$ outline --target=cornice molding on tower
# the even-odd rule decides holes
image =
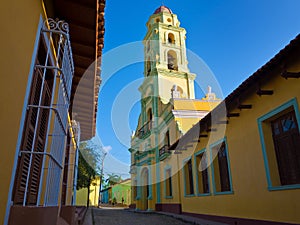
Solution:
[[[200,119],[206,116],[209,112],[210,111],[190,110],[172,110],[172,112],[176,119],[177,118],[198,118]]]
[[[172,26],[171,24],[171,26],[168,24],[160,23],[160,25],[159,26],[165,29],[169,30],[178,31],[185,32],[186,34],[186,32],[185,28],[181,27]]]
[[[195,80],[196,76],[196,74],[192,73],[183,72],[177,71],[166,69],[161,68],[157,68],[157,73],[160,75],[162,75],[170,77],[182,78],[184,79],[188,78],[190,80]]]

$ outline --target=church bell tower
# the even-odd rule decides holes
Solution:
[[[180,26],[180,23],[176,15],[166,6],[160,6],[150,17],[146,25],[147,27],[147,32],[143,42],[144,44],[144,55],[145,59],[144,72],[144,77],[149,77],[154,76],[156,81],[152,84],[158,86],[152,89],[152,93],[142,89],[144,89],[144,83],[140,89],[143,99],[150,95],[149,94],[157,96],[161,99],[164,104],[168,103],[172,97],[174,98],[191,99],[195,99],[194,86],[194,80],[196,75],[189,72],[188,63],[186,53],[186,46],[185,42],[186,38],[186,30]]]

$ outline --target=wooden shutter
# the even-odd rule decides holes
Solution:
[[[272,128],[273,138],[276,156],[279,172],[280,180],[282,185],[300,184],[300,138],[298,126],[294,111],[292,111],[271,122]]]
[[[225,143],[223,142],[218,152],[218,156],[219,170],[220,177],[221,191],[230,191],[230,182],[229,177],[228,164],[226,150]]]
[[[31,168],[30,165],[30,160],[31,154],[27,153],[21,153],[19,157],[17,167],[12,198],[14,204],[23,204],[25,193],[27,178],[28,180],[27,197],[25,200],[26,205],[35,205],[37,201],[43,158],[43,154],[32,154]],[[31,151],[33,148],[33,152],[44,152],[45,148],[48,124],[49,120],[49,109],[40,109],[40,112],[38,116],[38,108],[29,106],[26,113],[25,121],[20,148],[20,151]],[[28,101],[28,105],[33,105],[38,106],[40,97],[41,97],[41,106],[50,106],[51,102],[54,76],[52,72],[47,71],[45,77],[44,86],[43,83],[43,69],[35,67],[31,85],[29,98]],[[39,48],[36,63],[37,65],[41,64],[38,62],[45,62],[46,56],[46,51],[43,43],[43,38],[40,38]],[[34,133],[36,129],[36,137],[34,141]],[[43,91],[41,90],[43,85]]]

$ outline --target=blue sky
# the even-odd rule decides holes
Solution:
[[[300,31],[300,21],[299,16],[300,0],[233,0],[229,1],[219,0],[210,1],[196,0],[175,1],[164,0],[163,4],[169,7],[178,16],[182,27],[187,30],[187,37],[186,42],[187,48],[202,58],[214,74],[222,89],[224,97],[234,90],[238,85],[268,61],[293,39]],[[99,96],[99,106],[97,118],[97,134],[103,146],[110,150],[105,162],[104,172],[109,173],[116,173],[124,177],[128,176],[128,167],[130,163],[130,155],[127,149],[130,138],[130,130],[135,130],[140,107],[138,102],[131,104],[129,98],[116,106],[116,100],[122,89],[129,84],[133,98],[138,98],[139,94],[137,90],[139,79],[143,77],[143,63],[135,63],[124,67],[110,75],[109,79],[102,84]],[[122,45],[137,41],[142,41],[146,33],[146,23],[149,17],[163,2],[156,0],[149,1],[141,0],[122,1],[111,0],[106,2],[105,17],[105,45],[103,53],[104,58],[109,58],[109,60],[104,60],[102,65],[104,73],[112,66],[118,65],[118,58],[112,58],[106,57],[115,49]],[[124,131],[122,135],[127,141],[119,142],[120,131],[116,132],[111,121],[111,117],[114,113],[112,109],[118,112],[117,117],[126,123],[129,127],[128,131]],[[133,53],[144,57],[141,49]],[[203,97],[201,92],[196,92],[196,98]],[[130,113],[126,113],[126,108],[130,107]],[[126,56],[130,57],[132,53],[128,51]],[[118,127],[118,121],[113,125]],[[137,80],[137,84],[131,84]]]

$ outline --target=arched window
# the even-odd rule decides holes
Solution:
[[[167,54],[168,62],[168,69],[172,70],[176,70],[177,72],[178,68],[177,55],[175,51],[171,50],[170,51],[169,50]]]
[[[175,44],[175,38],[173,33],[169,33],[168,36],[168,43],[171,44]]]

